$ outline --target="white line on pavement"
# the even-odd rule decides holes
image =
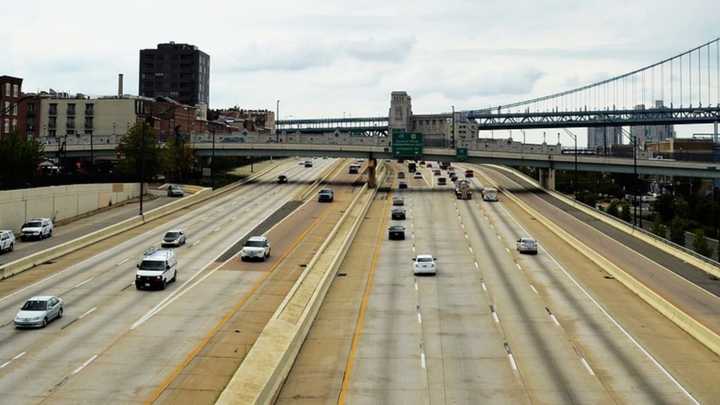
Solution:
[[[421,367],[424,369],[426,369],[426,360],[425,353],[423,352],[421,352]]]
[[[509,253],[510,253],[510,250],[507,248],[505,248],[506,252]]]
[[[96,307],[94,307],[84,313],[78,317],[78,319],[82,319],[93,312],[98,308]]]
[[[479,270],[479,266],[478,262],[477,263],[475,260],[474,265],[477,270]]]
[[[420,313],[417,313],[417,315],[418,323],[422,323],[422,317]]]
[[[13,361],[8,361],[6,362],[1,365],[0,364],[0,369],[4,368],[5,367],[11,363]]]
[[[481,282],[481,286],[484,291],[487,291],[487,288],[485,282]]]
[[[416,290],[417,292],[418,288],[418,285],[416,281],[414,284],[415,291]]]
[[[513,356],[511,353],[508,353],[508,358],[510,363],[513,370],[513,371],[517,371],[517,365]]]
[[[468,247],[469,252],[472,253],[473,253],[473,249],[470,247]]]
[[[73,288],[77,288],[93,280],[95,278],[93,277],[90,278],[74,286]]]
[[[198,240],[194,242],[191,246],[193,247],[197,245],[202,241],[200,240]]]
[[[585,367],[589,373],[590,375],[594,376],[595,374],[593,370],[585,358],[582,357],[580,358],[582,363]]]
[[[530,284],[530,288],[532,289],[534,293],[539,295],[539,292],[538,291],[533,284]]]
[[[78,373],[87,366],[99,356],[96,354],[86,361],[80,366],[72,372],[72,375],[74,375]]]
[[[522,268],[519,263],[516,263],[516,267],[520,270],[522,270]]]
[[[560,324],[555,315],[554,314],[550,314],[551,321],[552,320],[555,324],[556,326],[560,326]]]
[[[500,321],[498,316],[496,312],[492,312],[492,316],[494,321],[497,323],[501,322]]]
[[[21,352],[23,353],[20,353],[14,357],[13,356],[12,360],[16,360],[22,357],[27,353],[25,352]]]

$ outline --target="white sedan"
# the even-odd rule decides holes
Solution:
[[[413,267],[413,271],[414,275],[437,275],[437,266],[436,264],[437,258],[435,258],[431,255],[417,255],[416,258],[411,259],[414,261]]]
[[[36,296],[27,300],[15,317],[14,321],[16,328],[27,327],[44,327],[53,320],[61,318],[63,314],[64,304],[61,298],[53,296]]]
[[[174,229],[176,230],[171,230],[165,233],[162,240],[161,245],[164,247],[172,247],[170,246],[178,247],[184,245],[186,242],[186,236],[183,231],[179,229]]]
[[[519,253],[532,254],[537,254],[538,250],[538,245],[536,240],[528,237],[524,237],[517,240],[517,249]]]

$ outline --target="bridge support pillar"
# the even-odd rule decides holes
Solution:
[[[542,188],[549,190],[556,190],[556,172],[554,168],[539,168],[539,182]]]
[[[368,187],[371,188],[376,188],[377,186],[376,171],[377,162],[375,158],[369,158],[368,161]]]

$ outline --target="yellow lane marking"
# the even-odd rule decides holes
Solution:
[[[376,236],[375,246],[371,263],[371,266],[358,315],[358,319],[353,336],[351,346],[343,376],[343,379],[337,403],[341,405],[345,404],[354,362],[358,349],[358,343],[363,331],[365,315],[369,299],[370,292],[372,291],[374,278],[375,273],[383,239],[382,234],[387,224],[387,216],[386,214],[389,210],[389,206],[392,199],[392,193],[388,192],[387,198],[384,208],[382,209],[383,217]]]

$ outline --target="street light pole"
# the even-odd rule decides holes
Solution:
[[[637,226],[638,224],[638,208],[640,204],[637,199],[638,189],[639,183],[638,179],[637,164],[637,136],[633,136],[632,140],[633,142],[633,155],[634,177],[633,191],[634,195],[633,199],[634,205],[634,217],[633,224]],[[642,229],[642,220],[640,215],[640,222],[639,224]]]
[[[452,105],[452,136],[451,138],[452,148],[455,149],[456,141],[455,143],[455,139],[456,133],[455,128],[456,123],[455,122],[455,107],[456,106]]]
[[[215,130],[213,127],[212,132],[212,145],[211,166],[211,184],[213,191],[215,188]]]
[[[280,143],[279,142],[279,131],[278,122],[280,117],[279,116],[279,109],[280,99],[276,100],[276,124],[275,122],[276,129],[275,127],[276,135],[276,142]]]
[[[140,167],[140,190],[139,211],[139,215],[143,217],[143,208],[144,186],[144,180],[145,158],[145,129],[146,123],[143,119],[141,122],[141,139],[140,160],[141,158]]]

